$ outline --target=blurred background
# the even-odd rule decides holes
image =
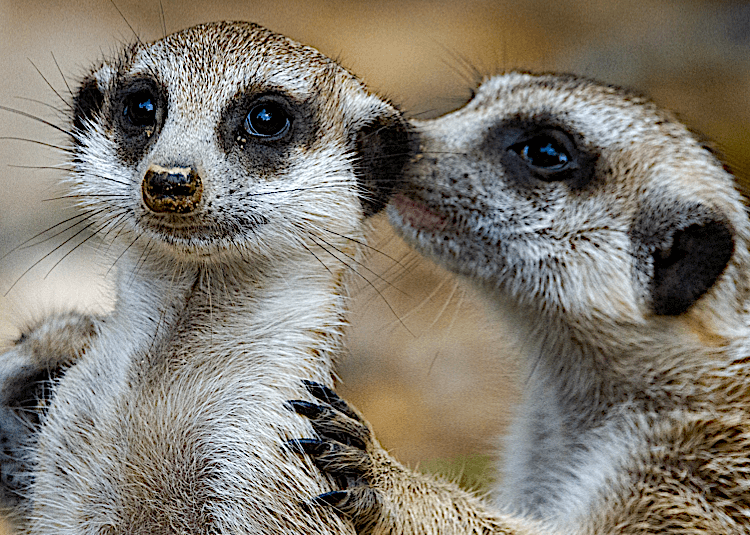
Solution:
[[[337,58],[377,92],[390,98],[411,116],[434,117],[463,105],[480,75],[515,69],[572,72],[640,90],[712,140],[741,179],[750,165],[750,3],[726,1],[584,0],[530,1],[452,0],[395,0],[384,2],[278,0],[197,2],[162,0],[167,32],[208,20],[235,19],[255,21]],[[361,270],[371,281],[355,284],[349,343],[351,355],[341,362],[341,391],[368,416],[382,442],[403,462],[429,470],[446,471],[468,486],[482,488],[491,473],[484,469],[513,410],[522,381],[505,329],[489,320],[469,289],[408,251],[390,232],[381,219],[375,222],[370,243],[386,255],[371,252],[368,267],[380,276]],[[9,344],[25,322],[52,310],[76,307],[102,311],[112,305],[106,266],[95,262],[96,247],[86,245],[66,256],[73,242],[60,246],[68,235],[54,238],[35,247],[13,250],[23,241],[66,218],[63,202],[45,200],[59,195],[61,153],[43,144],[64,141],[56,131],[26,118],[0,110],[0,338]],[[147,42],[163,35],[159,1],[151,0],[92,0],[18,1],[0,0],[0,105],[19,109],[61,125],[61,100],[89,66],[137,37]]]

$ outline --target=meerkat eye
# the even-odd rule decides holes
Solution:
[[[138,78],[129,80],[125,80],[118,90],[113,101],[116,124],[123,152],[132,153],[137,158],[145,148],[155,139],[166,119],[167,113],[167,102],[163,91],[157,82],[148,78]]]
[[[541,134],[515,144],[508,148],[517,154],[530,165],[540,170],[551,172],[561,171],[569,167],[572,162],[572,156],[568,150],[560,140],[548,134]]]
[[[280,103],[271,101],[255,104],[247,115],[243,123],[243,127],[246,133],[252,136],[263,138],[272,138],[276,139],[281,137],[288,132],[291,126],[291,118],[284,108]]]
[[[157,99],[149,90],[143,90],[130,95],[126,99],[124,105],[123,113],[126,118],[133,126],[140,127],[145,127],[154,126],[157,121]]]

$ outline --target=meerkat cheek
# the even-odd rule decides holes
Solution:
[[[409,226],[416,230],[439,231],[445,229],[447,222],[445,218],[431,210],[423,204],[407,197],[401,194],[397,194],[392,198],[391,203],[404,224]]]

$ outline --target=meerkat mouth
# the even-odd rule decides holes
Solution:
[[[192,252],[202,256],[211,251],[217,251],[235,247],[252,238],[260,227],[268,222],[263,218],[236,217],[224,220],[202,217],[169,216],[163,217],[150,215],[139,221],[140,232],[165,245],[177,248],[179,253]]]
[[[404,225],[410,227],[415,230],[422,231],[438,232],[444,230],[448,227],[448,222],[445,217],[430,208],[424,203],[407,196],[399,192],[391,199],[391,203]]]

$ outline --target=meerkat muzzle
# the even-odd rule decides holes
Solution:
[[[142,193],[144,202],[149,209],[158,213],[167,213],[184,214],[194,212],[202,197],[203,188],[202,181],[196,170],[192,168],[165,168],[155,165],[151,165],[145,175],[142,182]]]

